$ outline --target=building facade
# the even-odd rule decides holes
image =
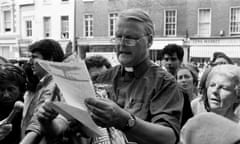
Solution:
[[[27,49],[28,45],[37,40],[45,38],[50,38],[60,41],[65,52],[66,44],[71,40],[75,49],[83,59],[88,52],[103,52],[114,53],[114,44],[110,41],[114,36],[116,26],[115,24],[119,14],[122,10],[130,8],[141,8],[148,12],[153,19],[155,31],[155,36],[153,44],[150,50],[150,56],[154,61],[161,59],[161,49],[166,45],[172,43],[178,44],[184,46],[185,55],[184,60],[185,62],[190,60],[199,61],[209,60],[214,51],[223,51],[232,58],[237,60],[240,56],[240,1],[238,0],[155,0],[0,0],[0,55],[9,58],[16,58],[28,56]]]
[[[141,8],[147,11],[151,16],[153,18],[155,30],[155,38],[150,52],[152,60],[157,60],[160,58],[161,50],[164,46],[171,43],[175,43],[183,46],[185,53],[184,61],[194,60],[201,61],[209,60],[214,51],[223,51],[233,59],[237,59],[240,57],[239,46],[240,41],[239,37],[240,27],[240,0],[170,0],[112,0],[79,0],[77,7],[77,16],[76,25],[78,26],[77,35],[77,43],[79,50],[83,57],[86,52],[109,51],[113,51],[114,47],[111,43],[111,37],[113,36],[114,26],[113,24],[120,11],[129,8]]]
[[[111,39],[114,35],[116,21],[119,14],[122,10],[130,8],[139,8],[143,9],[149,13],[153,19],[154,23],[155,31],[155,36],[153,44],[150,49],[150,53],[151,57],[154,61],[159,59],[159,51],[166,45],[171,43],[175,43],[183,46],[186,54],[188,51],[188,47],[185,47],[184,42],[186,39],[186,28],[185,15],[186,1],[172,0],[173,1],[164,0],[166,1],[150,0],[79,0],[77,3],[76,23],[77,27],[77,41],[78,49],[80,53],[82,58],[84,58],[86,53],[91,52],[114,52],[114,45],[111,41]],[[184,58],[184,61],[187,61],[187,53]]]
[[[19,34],[17,27],[17,18],[18,12],[16,2],[15,0],[1,0],[0,3],[0,56],[6,57],[7,58],[11,58],[18,57],[19,55],[19,51],[17,43],[18,42]]]
[[[212,56],[213,52],[218,51],[224,52],[236,62],[239,63],[240,53],[240,1],[236,0],[188,0],[186,9],[188,14],[187,17],[187,24],[189,39],[188,44],[190,48],[190,59],[200,62],[208,61]]]
[[[54,39],[60,42],[64,51],[65,51],[67,43],[70,41],[73,41],[74,29],[74,8],[75,0],[1,0],[0,3],[0,55],[9,59],[18,59],[22,57],[27,57],[29,56],[27,48],[29,44],[41,39],[48,38]]]

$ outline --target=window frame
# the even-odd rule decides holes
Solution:
[[[164,29],[163,33],[165,33],[163,35],[167,37],[172,37],[177,36],[177,9],[165,9],[164,12]],[[171,12],[169,11],[174,11],[175,13],[175,17],[174,15],[175,20],[174,23],[170,23],[169,25],[175,25],[175,26],[174,30],[170,30],[170,31],[174,31],[174,34],[169,35],[171,34],[167,34],[167,12]]]
[[[12,11],[8,9],[6,10],[4,10],[2,11],[3,15],[3,32],[6,33],[13,32],[12,22],[13,24],[12,17]],[[9,21],[6,22],[6,17],[7,19],[6,15],[6,12],[9,12]],[[5,30],[8,29],[10,30]],[[8,26],[10,27],[7,27]]]
[[[211,31],[212,17],[212,13],[211,8],[198,8],[198,21],[197,32],[198,36],[210,36],[211,35]],[[200,11],[202,10],[209,10],[209,22],[201,22],[200,24]],[[200,34],[200,25],[203,24],[209,24],[208,29],[209,30],[207,34]]]
[[[82,2],[94,2],[94,0],[82,0]]]
[[[111,12],[113,13],[109,13],[108,18],[108,34],[110,37],[114,37],[115,35],[116,27],[116,23],[118,19],[119,14],[116,12]],[[113,17],[110,16],[113,15]]]
[[[32,37],[33,35],[33,24],[32,26],[33,22],[31,19],[27,19],[24,21],[25,25],[25,36],[28,37]],[[28,27],[28,22],[32,23],[31,24],[31,27]],[[31,35],[29,35],[30,32]]]
[[[43,19],[43,37],[46,38],[52,37],[51,36],[51,17],[49,16],[44,16]],[[49,23],[50,24],[46,25],[46,22],[45,20],[49,20]],[[49,35],[48,36],[46,35],[48,31]],[[48,29],[47,27],[45,26],[48,26]]]
[[[83,17],[84,17],[83,20],[83,37],[88,38],[93,38],[93,24],[94,20],[93,19],[93,15],[91,14],[84,14]],[[86,16],[91,16],[88,18],[86,18]],[[86,22],[88,22],[88,26],[87,24],[86,26]],[[87,26],[87,28],[85,27]],[[85,30],[87,29],[87,31]]]
[[[229,34],[232,35],[239,35],[240,34],[240,10],[240,6],[236,6],[238,7],[230,7],[229,14]],[[231,26],[232,20],[231,22],[232,14],[232,10],[235,9],[239,9],[239,13],[238,16],[239,14],[238,18],[239,16],[239,21],[236,21],[236,22],[239,26],[239,27],[236,28],[238,28],[238,32],[236,32],[234,31],[233,33],[232,28],[232,24]]]
[[[60,18],[61,26],[60,35],[61,39],[69,39],[69,16],[67,15],[62,15]],[[62,19],[64,18],[68,18],[66,20]],[[66,35],[65,36],[62,34],[66,33]]]

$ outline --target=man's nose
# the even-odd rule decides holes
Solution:
[[[187,79],[183,78],[179,80],[182,82],[185,82],[186,80]]]
[[[122,39],[119,41],[119,46],[126,46],[125,43],[125,42],[124,38],[120,38]]]
[[[217,94],[218,94],[220,89],[218,88],[220,87],[215,86],[213,87],[212,88],[212,93]]]
[[[172,63],[173,62],[169,60],[165,62],[167,63],[165,64],[171,65]]]
[[[172,63],[174,61],[172,59],[168,59],[168,63]]]
[[[33,64],[33,58],[30,58],[29,60],[29,64]]]
[[[10,96],[8,91],[6,90],[4,90],[3,97],[9,97]]]
[[[120,51],[124,50],[126,45],[125,44],[122,40],[117,46],[117,50]]]

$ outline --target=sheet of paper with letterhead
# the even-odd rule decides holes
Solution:
[[[48,73],[52,75],[54,80],[62,93],[67,105],[62,105],[58,103],[56,103],[52,105],[54,109],[67,118],[72,118],[76,119],[83,124],[86,124],[86,127],[90,128],[93,131],[98,134],[100,134],[100,132],[97,126],[93,121],[90,116],[85,116],[89,114],[87,108],[84,103],[84,99],[88,97],[96,97],[96,94],[86,66],[84,61],[80,60],[66,63],[61,62],[54,62],[39,60],[38,62]],[[76,113],[76,108],[79,109],[79,114],[77,111]],[[71,107],[73,107],[72,109],[71,111]]]

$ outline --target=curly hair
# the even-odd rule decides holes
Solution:
[[[178,58],[182,63],[183,60],[184,52],[183,48],[179,45],[173,44],[169,44],[167,45],[163,48],[162,55],[163,56],[166,54],[172,56],[175,52]]]
[[[29,51],[33,53],[35,52],[39,52],[43,57],[44,60],[49,60],[58,62],[62,62],[64,58],[64,53],[60,44],[56,41],[52,39],[42,39],[44,40],[37,41],[29,46]]]
[[[23,96],[26,90],[27,82],[26,75],[24,71],[21,67],[16,66],[12,64],[4,64],[0,66],[0,80],[1,84],[8,83],[10,83],[16,85],[18,87],[19,87],[21,95],[21,101],[23,98]]]

